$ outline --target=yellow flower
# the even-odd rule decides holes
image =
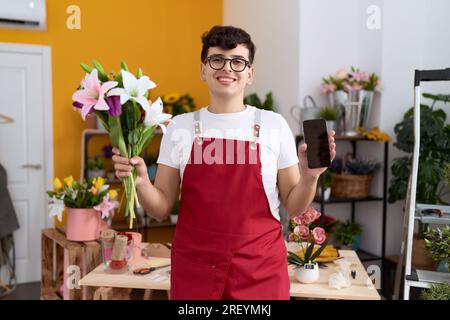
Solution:
[[[174,103],[180,99],[180,95],[177,93],[169,93],[171,94],[164,95],[163,98],[163,102],[167,104],[170,104]]]
[[[173,112],[172,107],[173,106],[167,106],[166,105],[165,110],[164,112],[170,114],[172,114],[172,110]]]
[[[117,191],[118,190],[112,189],[110,190],[109,191],[109,197],[111,200],[116,198],[118,194]]]
[[[73,182],[74,180],[72,176],[71,176],[64,178],[64,182],[66,185],[67,186],[70,188],[72,188]]]
[[[105,183],[105,179],[101,177],[96,177],[98,178],[94,178],[93,182],[93,186],[94,185],[96,189],[100,189],[104,184]]]
[[[63,186],[61,182],[58,178],[56,178],[53,180],[53,184],[55,192],[58,192]]]
[[[93,185],[90,190],[91,193],[95,196],[97,194],[97,190]]]

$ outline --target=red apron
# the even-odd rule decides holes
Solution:
[[[289,299],[290,282],[288,276],[286,249],[280,222],[273,217],[264,188],[261,173],[260,146],[258,142],[260,110],[256,109],[254,132],[255,140],[251,142],[225,139],[200,139],[200,126],[199,111],[195,112],[195,136],[189,161],[185,168],[181,190],[181,199],[178,220],[172,247],[171,299]],[[214,150],[210,154],[223,162],[211,164],[202,157],[198,162],[198,155],[205,155],[210,150]],[[216,148],[221,142],[224,148]]]

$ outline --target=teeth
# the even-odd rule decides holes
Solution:
[[[228,82],[232,82],[235,80],[231,78],[219,77],[218,79],[219,81]]]

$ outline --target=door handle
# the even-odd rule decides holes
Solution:
[[[21,168],[27,169],[31,169],[40,170],[42,168],[41,164],[24,164],[26,165],[22,165]]]

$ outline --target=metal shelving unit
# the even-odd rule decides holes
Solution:
[[[320,210],[325,216],[325,206],[329,204],[351,203],[351,221],[354,222],[356,214],[356,204],[363,202],[382,202],[382,235],[381,239],[382,243],[382,249],[381,254],[374,254],[361,249],[357,251],[358,256],[362,262],[373,261],[382,261],[382,269],[384,265],[386,242],[386,226],[387,204],[387,185],[388,163],[388,149],[389,143],[384,141],[384,155],[383,178],[383,190],[381,196],[369,196],[365,198],[354,199],[352,198],[335,198],[331,197],[327,200],[324,200],[324,184],[323,177],[320,178],[319,183],[321,186],[322,196],[313,200],[320,205]],[[343,136],[335,135],[335,141],[342,141],[349,142],[352,146],[354,156],[357,154],[357,142],[365,142],[374,143],[375,141],[367,139],[361,136]],[[301,141],[304,136],[300,135],[296,137],[297,146]]]

